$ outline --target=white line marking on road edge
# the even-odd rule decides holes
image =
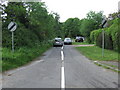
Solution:
[[[61,59],[64,60],[64,55],[62,50],[61,53]]]
[[[61,89],[63,90],[65,87],[65,76],[64,71],[64,67],[61,67]]]

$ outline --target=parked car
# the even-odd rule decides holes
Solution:
[[[77,36],[75,40],[75,42],[83,42],[84,41],[84,37]]]
[[[61,38],[55,38],[53,42],[53,47],[58,47],[56,46],[60,47],[58,46],[62,47],[63,46],[63,42]]]
[[[72,44],[72,42],[71,38],[65,38],[64,40],[64,44]]]

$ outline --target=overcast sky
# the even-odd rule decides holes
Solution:
[[[115,12],[119,11],[118,10],[118,3],[120,0],[42,0],[42,2],[46,2],[45,3],[48,8],[49,13],[50,11],[57,12],[60,16],[60,21],[63,22],[69,18],[72,18],[77,17],[81,19],[86,17],[86,15],[90,10],[98,12],[100,11],[104,11],[104,15],[107,15],[108,17],[108,14]]]

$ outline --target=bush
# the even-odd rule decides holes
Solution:
[[[104,32],[104,47],[105,49],[109,49],[112,50],[113,48],[113,42],[111,36],[106,32]],[[96,45],[102,48],[103,35],[102,31],[98,36],[96,40]]]
[[[102,29],[100,29],[92,31],[90,35],[90,39],[92,43],[96,43],[97,39],[99,35],[102,31]]]
[[[96,37],[96,45],[102,48],[102,33],[103,32],[99,33],[98,37]]]
[[[118,43],[119,35],[120,29],[119,31],[118,27],[120,24],[120,23],[118,23],[119,18],[118,20],[118,18],[113,21],[114,23],[107,29],[107,33],[109,33],[112,39],[113,43],[113,49],[117,51],[118,51],[118,50],[119,41]]]
[[[111,20],[112,24],[110,27],[106,28],[104,28],[105,32],[105,48],[108,49],[112,49],[119,52],[118,48],[120,44],[119,37],[120,39],[120,28],[119,30],[120,22],[119,24],[120,20],[120,19],[116,18],[116,19],[112,21]],[[94,42],[97,46],[102,47],[102,32],[101,34],[102,30],[103,29],[100,29],[92,31],[90,35],[90,38],[93,44]]]
[[[109,49],[112,50],[113,48],[113,43],[111,35],[109,35],[109,34],[105,32],[104,36],[105,34],[105,42],[104,40],[105,44],[105,49]]]
[[[30,47],[35,45],[35,43],[39,43],[38,37],[30,30],[28,30],[28,29],[23,26],[25,25],[20,24],[22,23],[17,22],[18,26],[16,30],[15,32],[14,30],[14,43],[15,47],[22,47],[27,46],[25,47]],[[8,30],[5,28],[3,28],[2,36],[3,34],[2,43],[3,47],[11,48],[12,43],[11,40],[12,36],[11,35],[12,33]]]
[[[41,55],[42,55],[42,53],[46,51],[51,45],[49,44],[44,44],[44,46],[38,46],[31,48],[26,47],[22,47],[17,50],[16,49],[14,53],[12,53],[10,49],[6,48],[3,48],[2,59],[2,71],[5,71],[11,69],[16,68],[20,66],[24,65],[33,60],[37,57]]]

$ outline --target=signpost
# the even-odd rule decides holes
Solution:
[[[12,33],[12,52],[14,52],[14,31],[16,30],[17,26],[18,25],[14,22],[10,22],[8,26],[8,31],[9,29]]]
[[[105,45],[104,41],[104,37],[105,33],[104,32],[104,28],[102,31],[102,57],[104,57],[104,43]]]
[[[105,36],[104,29],[102,31],[102,57],[104,57],[104,49],[105,41],[104,43],[105,38],[104,40]],[[102,28],[108,27],[107,26],[107,20],[105,18],[102,22]]]

